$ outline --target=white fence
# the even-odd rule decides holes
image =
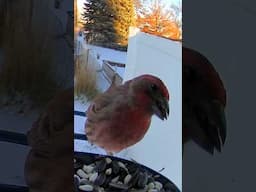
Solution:
[[[157,117],[153,117],[149,130],[141,142],[129,148],[125,153],[125,157],[130,157],[143,164],[156,170],[159,170],[165,168],[161,173],[172,180],[177,186],[177,187],[181,189],[182,177],[182,83],[182,47],[181,43],[165,39],[139,32],[130,38],[129,42],[126,67],[124,77],[124,81],[125,81],[141,74],[151,74],[159,77],[166,85],[170,94],[170,115],[167,121],[160,121]]]

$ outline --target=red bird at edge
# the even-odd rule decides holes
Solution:
[[[226,126],[225,112],[226,100],[226,91],[220,77],[208,59],[196,51],[183,47],[182,50],[182,72],[182,93],[183,97],[182,100],[183,106],[182,110],[183,116],[183,145],[190,140],[192,140],[205,150],[211,154],[213,154],[215,149],[220,152],[225,142],[227,133]]]

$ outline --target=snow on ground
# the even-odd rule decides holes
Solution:
[[[75,111],[84,112],[86,111],[90,104],[90,101],[86,101],[88,100],[85,98],[75,98],[74,105],[74,109]],[[102,72],[98,70],[97,75],[97,87],[100,92],[104,92],[110,85],[110,84],[105,78]],[[74,131],[75,133],[84,134],[84,128],[85,118],[77,115],[75,115],[74,120],[75,118],[74,127]],[[79,148],[80,149],[85,147],[80,147],[80,142],[75,142],[75,150],[76,152]]]
[[[74,150],[77,151],[82,152],[86,152],[97,153],[102,154],[102,151],[99,150],[99,152],[96,148],[92,148],[92,146],[86,141],[75,140],[74,143]],[[85,134],[84,129],[85,122],[86,118],[82,116],[76,115],[74,117],[74,133],[81,134]],[[74,109],[75,111],[84,112],[86,111],[90,104],[90,100],[89,102],[86,98],[75,98],[74,105]],[[105,78],[101,71],[98,71],[97,74],[97,87],[100,92],[104,92],[110,85],[108,81]]]
[[[102,72],[98,72],[97,75],[97,86],[98,90],[101,90],[99,91],[104,92],[110,85],[111,84],[107,81]]]
[[[100,59],[99,57],[100,64],[102,67],[103,60],[106,60],[118,63],[125,64],[126,64],[127,52],[118,51],[113,49],[100,47],[99,46],[89,45],[87,44],[83,46],[89,49],[91,49],[96,56],[99,55]],[[124,74],[125,68],[121,67],[114,66],[108,65],[113,69],[122,77],[124,76]]]
[[[90,45],[86,45],[84,46],[90,49],[94,51],[93,52],[97,57],[97,53],[100,57],[100,62],[103,62],[103,60],[106,60],[114,62],[126,64],[126,59],[127,53],[125,52],[118,51],[111,49]],[[74,143],[74,149],[75,151],[84,152],[88,152],[98,154],[106,154],[106,153],[103,149],[96,146],[92,145],[87,141],[81,140],[75,140]],[[74,120],[74,132],[80,134],[85,134],[84,130],[85,120],[86,122],[86,117],[75,115]],[[106,79],[104,76],[102,71],[98,71],[97,74],[97,88],[102,92],[104,92],[110,85],[110,84]],[[74,104],[74,110],[76,111],[85,112],[88,107],[90,103],[89,101],[85,101],[85,99],[75,99]],[[122,77],[123,77],[125,68],[109,66],[111,67]],[[124,150],[119,153],[115,154],[115,156],[120,157],[127,159],[126,154],[126,150]]]
[[[127,53],[128,52],[119,51],[112,49],[100,47],[98,46],[90,45],[86,44],[88,45],[84,45],[86,46],[90,49],[94,50],[95,52],[99,54],[101,60],[107,60],[120,63],[124,63],[124,64],[126,63]]]

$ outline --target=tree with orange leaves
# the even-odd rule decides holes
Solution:
[[[136,0],[135,5],[136,5],[137,21],[137,27],[143,32],[163,37],[176,40],[181,40],[181,23],[178,22],[177,17],[177,12],[173,8],[178,8],[174,6],[172,6],[172,8],[166,8],[165,4],[160,0],[149,1],[151,2],[149,3],[143,3],[138,0]]]

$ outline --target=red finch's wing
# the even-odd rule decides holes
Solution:
[[[221,151],[221,146],[225,143],[226,135],[226,123],[224,110],[226,103],[226,92],[223,84],[218,74],[210,62],[204,56],[197,52],[183,47],[183,95],[183,143],[190,139],[194,140],[197,144],[210,153],[213,153],[215,147],[219,151]]]
[[[127,98],[125,98],[125,89],[123,86],[119,86],[109,90],[95,98],[92,102],[92,103],[89,107],[86,113],[88,118],[99,121],[99,120],[110,119],[112,115],[114,115],[113,111],[117,111],[119,114],[119,110],[115,110],[122,105]]]

